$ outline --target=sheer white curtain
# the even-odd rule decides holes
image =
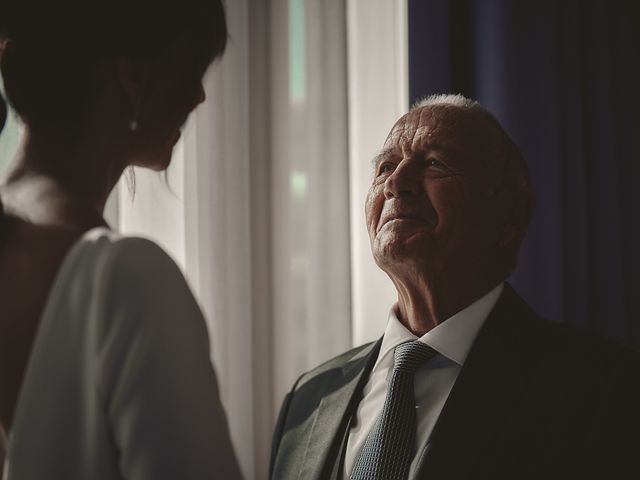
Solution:
[[[352,300],[353,344],[358,345],[378,338],[384,331],[390,306],[396,301],[397,294],[390,280],[375,264],[370,251],[369,240],[364,219],[364,200],[372,178],[371,159],[377,154],[393,124],[408,108],[407,0],[348,0],[348,43],[349,141],[351,229]]]
[[[274,392],[277,405],[300,373],[347,349],[351,345],[349,238],[346,45],[346,9],[344,0],[273,0],[272,5],[272,56],[271,60],[272,102],[272,169],[271,173],[272,211],[274,334]]]

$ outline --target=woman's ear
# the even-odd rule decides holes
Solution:
[[[148,85],[148,72],[141,62],[131,61],[133,60],[120,59],[117,64],[117,78],[119,85],[124,97],[125,104],[129,111],[128,119],[128,126],[129,130],[133,131],[137,130],[141,114],[142,105],[144,104],[144,99]]]

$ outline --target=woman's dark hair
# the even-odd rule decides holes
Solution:
[[[193,59],[193,71],[202,74],[210,63],[224,52],[227,40],[227,31],[222,0],[193,0],[169,1],[147,0],[116,0],[97,2],[20,0],[8,2],[0,10],[0,70],[3,75],[6,99],[31,130],[60,129],[70,133],[84,125],[88,110],[100,86],[99,61],[109,58],[125,58],[144,61],[160,58],[179,41],[184,42],[186,54]]]

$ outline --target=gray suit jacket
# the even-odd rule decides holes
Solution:
[[[587,332],[539,318],[508,284],[476,339],[431,436],[429,447],[415,478],[423,479],[640,478],[640,464],[635,460],[640,451],[640,355],[605,341]],[[348,429],[380,347],[381,340],[346,352],[300,377],[284,401],[275,431],[272,450],[271,476],[274,480],[339,478]]]

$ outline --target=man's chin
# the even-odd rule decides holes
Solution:
[[[375,242],[373,246],[373,255],[376,262],[380,267],[386,266],[420,264],[424,264],[426,256],[431,249],[429,243],[422,238],[415,236],[405,241],[389,243]]]

